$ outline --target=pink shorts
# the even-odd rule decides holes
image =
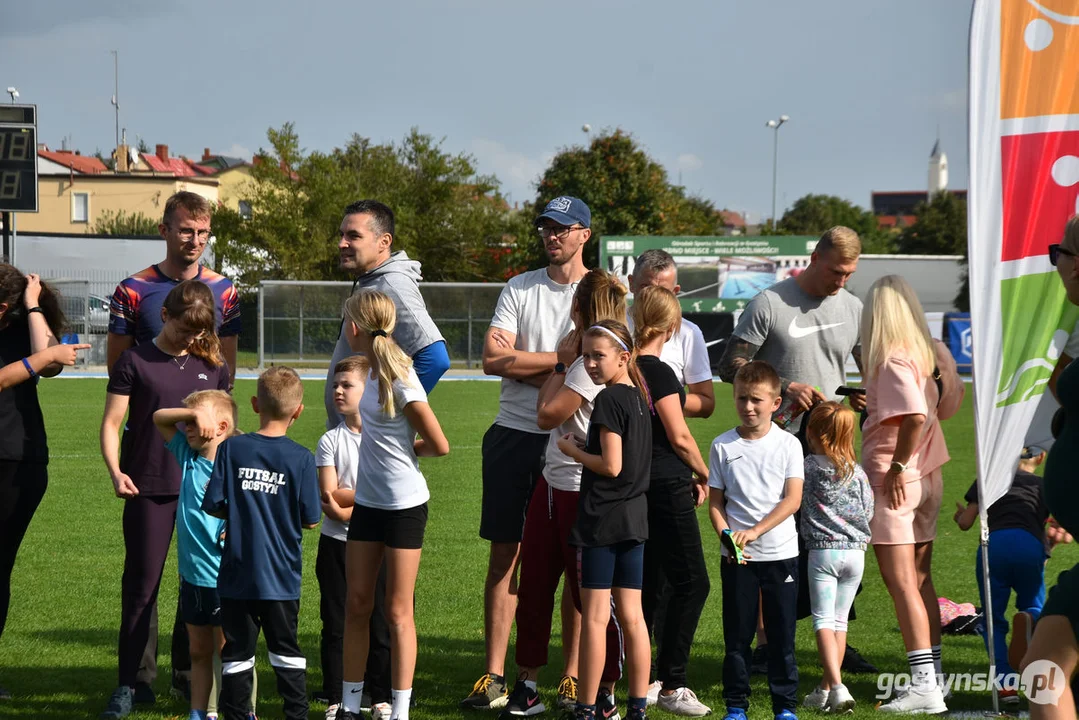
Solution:
[[[884,545],[916,544],[934,541],[936,535],[938,518],[942,504],[943,492],[942,468],[938,468],[922,478],[905,483],[905,500],[899,508],[894,510],[889,505],[889,497],[882,486],[874,486],[874,515],[870,522],[871,537],[870,544]]]

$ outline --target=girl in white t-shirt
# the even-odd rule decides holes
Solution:
[[[397,320],[393,300],[379,291],[364,289],[350,297],[345,306],[346,321],[342,329],[352,349],[366,356],[370,365],[360,409],[363,432],[346,553],[347,596],[345,628],[341,720],[360,719],[360,701],[369,645],[369,621],[373,609],[376,580],[384,558],[387,564],[386,616],[391,630],[392,682],[392,720],[407,720],[417,651],[414,617],[414,592],[428,512],[429,491],[418,464],[418,456],[445,456],[450,449],[410,360],[391,337]]]

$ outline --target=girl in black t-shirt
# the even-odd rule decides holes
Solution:
[[[19,546],[46,489],[48,453],[44,422],[37,395],[37,376],[51,377],[60,373],[62,364],[72,365],[75,359],[75,349],[89,346],[60,346],[58,338],[65,323],[57,297],[35,274],[24,275],[11,265],[0,263],[0,364],[5,366],[0,375],[0,636],[5,626],[10,598],[10,580]],[[0,687],[0,699],[11,697],[7,691]]]
[[[583,362],[594,383],[607,386],[595,399],[586,442],[582,448],[571,433],[559,439],[559,450],[583,465],[577,517],[570,543],[578,547],[582,608],[577,717],[589,720],[595,717],[597,692],[605,659],[605,635],[612,591],[617,615],[625,638],[629,691],[627,719],[638,720],[644,717],[650,654],[648,638],[641,607],[643,564],[643,544],[648,535],[646,492],[648,488],[652,440],[648,394],[637,364],[632,338],[624,324],[606,319],[587,329],[583,336]]]
[[[662,685],[658,699],[660,707],[676,714],[704,715],[710,712],[687,685],[687,665],[696,628],[710,590],[696,510],[708,497],[708,468],[684,418],[685,390],[673,369],[660,359],[664,344],[675,334],[682,318],[678,298],[667,288],[652,286],[637,292],[632,309],[639,365],[654,406],[651,418],[653,436],[649,490],[647,494],[649,539],[645,546],[642,600],[646,621],[657,641],[656,679]],[[668,599],[667,610],[657,618],[656,611],[666,586]]]

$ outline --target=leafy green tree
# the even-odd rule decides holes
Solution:
[[[107,235],[124,235],[128,236],[149,235],[158,236],[158,221],[148,217],[140,212],[127,213],[123,210],[116,211],[104,210],[93,225],[93,233]]]
[[[847,200],[836,196],[819,194],[809,194],[797,200],[779,221],[777,234],[815,235],[837,225],[849,227],[859,234],[865,254],[890,254],[896,252],[894,232],[880,228],[876,216]]]
[[[598,239],[605,235],[712,235],[718,233],[719,217],[714,205],[706,200],[686,195],[684,189],[670,183],[665,169],[645,152],[629,134],[620,129],[602,133],[593,139],[588,147],[577,146],[564,149],[554,157],[539,183],[535,202],[523,210],[532,218],[553,198],[563,195],[579,197],[587,203],[592,213],[592,237],[585,249],[585,263],[592,268],[598,264]],[[519,250],[514,257],[529,267],[540,267],[545,261],[539,240],[532,240]]]
[[[897,240],[898,251],[905,254],[950,255],[964,253],[967,239],[967,211],[965,199],[945,190],[937,193],[927,201],[918,204],[914,212],[916,221],[902,230]]]
[[[499,266],[500,251],[505,241],[510,212],[493,177],[478,176],[471,156],[450,154],[441,149],[441,142],[414,129],[399,143],[378,144],[354,134],[344,146],[325,153],[304,151],[292,123],[268,131],[269,150],[259,150],[246,198],[253,212],[247,221],[225,207],[218,210],[214,220],[218,261],[240,271],[240,282],[252,287],[262,278],[318,279],[337,277],[337,239],[343,208],[359,198],[376,198],[393,208],[398,222],[395,246],[422,262],[426,281],[474,281],[502,279]]]

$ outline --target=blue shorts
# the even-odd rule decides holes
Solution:
[[[614,545],[578,548],[578,566],[581,589],[609,589],[613,587],[640,590],[643,584],[644,550],[644,543],[637,541],[625,541]]]
[[[180,611],[183,622],[195,626],[221,626],[220,601],[217,588],[196,586],[189,583],[181,578],[180,597]]]

